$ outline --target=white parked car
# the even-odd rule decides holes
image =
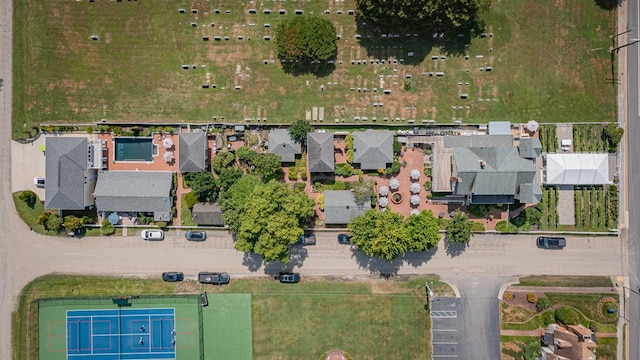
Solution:
[[[164,234],[163,230],[143,230],[141,233],[141,237],[145,240],[163,240],[164,238]]]

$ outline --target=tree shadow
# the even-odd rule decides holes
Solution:
[[[595,4],[599,7],[604,10],[613,10],[620,6],[622,4],[622,0],[595,0]]]
[[[248,268],[253,272],[257,271],[264,264],[264,273],[275,278],[281,272],[293,272],[297,268],[301,267],[308,256],[308,252],[306,248],[299,246],[291,247],[289,254],[290,261],[286,265],[282,262],[276,261],[264,262],[261,256],[253,253],[245,253],[245,260],[250,256],[252,261],[243,261],[243,265],[253,265],[258,267]]]
[[[400,257],[390,262],[382,259],[378,257],[371,257],[358,250],[354,247],[352,247],[352,258],[354,258],[359,267],[368,271],[373,274],[379,274],[386,277],[391,276],[396,274],[403,263],[403,259]]]
[[[481,36],[485,27],[485,22],[479,19],[471,22],[465,26],[446,31],[430,30],[419,32],[408,32],[401,33],[383,30],[376,26],[364,23],[361,19],[356,19],[356,34],[359,45],[365,49],[368,57],[386,61],[391,57],[406,65],[420,65],[434,49],[439,49],[439,55],[455,57],[466,55],[467,49],[473,39]]]
[[[254,272],[258,271],[263,264],[263,260],[261,256],[257,254],[249,252],[245,252],[243,256],[243,260],[242,264],[247,267],[248,271]]]
[[[401,258],[407,264],[415,268],[416,268],[428,262],[434,256],[438,249],[437,246],[428,251],[420,252],[405,252]]]
[[[297,61],[291,61],[293,60],[286,61],[283,59],[281,59],[281,66],[284,72],[289,75],[298,76],[302,75],[311,74],[318,78],[322,78],[331,75],[336,68],[334,61],[336,60],[331,60],[331,62],[319,62]]]
[[[456,243],[449,241],[446,237],[444,242],[445,246],[445,251],[447,255],[453,258],[454,257],[460,256],[466,249],[469,243],[465,242],[461,243]]]

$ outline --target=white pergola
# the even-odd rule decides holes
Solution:
[[[547,154],[546,159],[546,179],[544,183],[550,185],[599,185],[610,184],[609,175],[609,158],[608,154],[587,153],[581,154],[571,153],[573,154]]]

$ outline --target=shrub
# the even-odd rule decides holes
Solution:
[[[21,193],[18,197],[18,198],[30,207],[33,208],[37,200],[37,196],[34,192],[30,190],[26,190]]]
[[[541,320],[544,325],[545,326],[546,326],[555,322],[555,319],[554,314],[552,311],[548,311],[541,314],[540,317]]]
[[[485,231],[485,228],[483,224],[482,223],[473,221],[472,224],[472,231],[477,232],[481,232]]]
[[[347,185],[346,182],[338,181],[334,183],[333,189],[336,190],[345,190],[347,189]]]
[[[510,292],[505,292],[503,295],[503,299],[506,300],[512,300],[514,298],[514,294]]]
[[[94,130],[95,129],[91,126],[88,126],[86,129],[87,134],[92,134]]]
[[[346,152],[346,159],[349,164],[351,164],[353,163],[354,153],[353,149],[348,149]]]
[[[101,227],[102,233],[102,235],[108,236],[114,234],[115,232],[115,227],[108,221],[110,220],[105,219],[102,223],[102,229]]]
[[[347,134],[345,138],[345,145],[347,150],[352,149],[353,149],[353,135],[351,134]]]
[[[167,227],[167,222],[163,221],[159,221],[157,225],[159,228],[163,229]]]
[[[89,216],[85,215],[86,216],[83,216],[81,220],[82,220],[83,225],[90,224],[94,224],[95,222],[93,218]]]
[[[599,330],[599,324],[596,322],[593,321],[589,323],[589,329],[594,332],[598,332]]]
[[[298,182],[295,184],[295,188],[296,192],[297,192],[301,193],[305,191],[306,185],[304,182]]]
[[[325,205],[325,196],[324,194],[320,194],[317,198],[316,201],[320,210],[323,211],[324,211]]]
[[[527,293],[527,301],[530,303],[536,303],[538,299],[535,293]]]
[[[564,307],[556,309],[554,314],[556,319],[561,322],[568,325],[575,325],[579,323],[580,318],[578,313],[573,309]]]
[[[64,220],[59,215],[55,214],[50,214],[44,227],[48,230],[59,231],[62,227]]]
[[[348,177],[352,175],[354,170],[351,164],[337,164],[335,167],[335,173],[337,176]]]
[[[551,306],[551,302],[548,298],[544,297],[543,298],[539,298],[536,303],[536,308],[538,312],[542,312],[543,310],[547,309]]]
[[[185,203],[189,209],[192,209],[195,204],[199,202],[198,195],[194,192],[189,192],[184,196]]]
[[[288,178],[293,181],[296,181],[298,178],[298,174],[296,169],[294,168],[290,168],[288,172]]]

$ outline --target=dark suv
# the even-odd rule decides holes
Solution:
[[[278,277],[280,282],[283,283],[299,283],[301,278],[299,273],[283,272],[281,272]]]
[[[183,281],[184,279],[184,274],[181,272],[164,272],[162,275],[163,280],[168,282],[172,282]]]
[[[217,285],[228,284],[230,281],[230,277],[227,273],[209,272],[200,272],[198,276],[198,282],[205,284],[213,284]]]
[[[562,237],[551,237],[541,236],[537,238],[537,245],[539,248],[550,249],[563,249],[566,245],[566,239]]]

